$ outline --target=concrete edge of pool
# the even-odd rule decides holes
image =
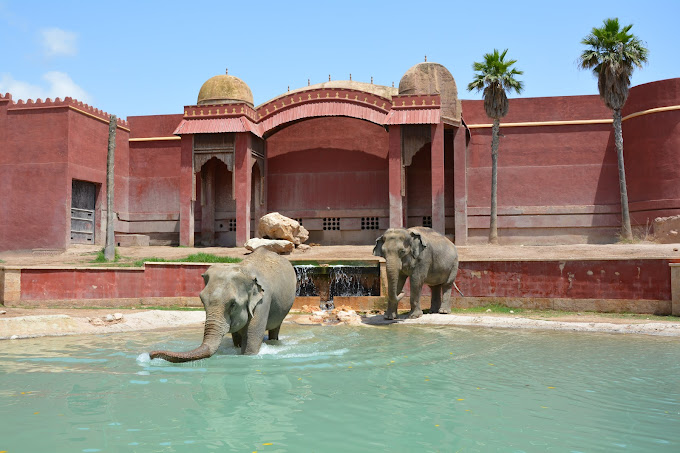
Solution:
[[[376,328],[401,324],[409,326],[446,326],[509,329],[520,329],[648,335],[680,337],[680,320],[659,321],[637,320],[630,322],[621,319],[607,318],[594,319],[584,315],[584,321],[566,321],[537,319],[520,315],[501,316],[480,313],[467,315],[453,314],[448,315],[436,314],[426,314],[417,319],[401,319],[397,321],[385,321],[381,314],[364,316],[358,325]],[[195,327],[200,330],[206,314],[202,311],[149,310],[131,313],[124,313],[123,318],[117,322],[92,324],[92,317],[66,315],[62,313],[46,315],[7,317],[0,317],[0,340],[14,340],[39,337],[96,334],[107,334],[171,328]],[[326,324],[301,319],[309,316],[292,312],[286,319],[286,324],[294,324],[306,325],[312,328],[332,328],[344,323]],[[102,310],[101,315],[105,316],[111,310]]]

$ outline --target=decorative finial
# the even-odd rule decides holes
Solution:
[[[373,84],[373,76],[371,76],[371,84]]]
[[[392,83],[392,87],[394,88],[394,80]]]
[[[349,80],[352,81],[352,75],[350,72],[349,76]]]
[[[228,75],[228,68],[225,69],[225,74]]]
[[[427,62],[427,55],[425,55],[425,57],[424,61]]]
[[[308,86],[310,86],[310,80],[308,77]]]
[[[331,76],[329,73],[329,83],[331,80]]]
[[[290,91],[290,87],[288,84],[287,91],[289,92]]]

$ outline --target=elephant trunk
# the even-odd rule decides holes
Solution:
[[[389,301],[393,304],[397,304],[404,297],[404,293],[396,294],[401,289],[397,288],[398,284],[399,276],[401,268],[399,258],[386,258],[386,269],[388,284],[388,295]]]
[[[167,361],[175,363],[179,363],[203,359],[210,357],[215,353],[228,329],[228,325],[224,322],[206,321],[203,341],[200,346],[193,350],[185,352],[161,351],[153,351],[149,354],[151,359],[157,358],[161,358]]]

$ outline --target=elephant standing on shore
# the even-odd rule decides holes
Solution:
[[[458,255],[455,245],[444,236],[429,228],[421,227],[414,227],[409,229],[389,229],[377,239],[372,254],[385,258],[388,283],[388,307],[384,315],[385,319],[397,319],[397,308],[399,300],[404,296],[402,292],[406,279],[410,277],[410,307],[409,319],[421,317],[420,295],[423,284],[427,284],[432,290],[430,313],[451,313],[451,292],[458,270]]]
[[[296,275],[293,267],[288,260],[275,253],[260,247],[238,264],[221,264],[210,266],[204,275],[205,287],[200,294],[206,313],[203,343],[197,348],[188,352],[154,351],[149,354],[151,358],[162,358],[171,362],[183,362],[207,358],[215,353],[226,333],[231,333],[234,345],[241,348],[241,353],[251,355],[258,353],[264,339],[265,331],[269,331],[269,340],[277,340],[281,324],[293,305],[296,291]]]

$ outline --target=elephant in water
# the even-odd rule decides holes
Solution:
[[[203,343],[197,348],[188,352],[154,351],[149,354],[151,358],[162,358],[171,362],[183,362],[207,358],[215,353],[226,333],[231,333],[234,345],[241,348],[241,353],[251,355],[258,353],[262,344],[266,330],[269,330],[269,340],[277,340],[281,324],[293,305],[296,291],[296,275],[293,267],[288,260],[264,248],[260,247],[238,264],[220,264],[210,266],[204,275],[205,287],[200,294],[206,313]]]
[[[451,292],[458,270],[458,255],[455,245],[444,236],[429,228],[421,227],[415,227],[408,229],[389,229],[377,239],[373,254],[385,258],[388,283],[388,307],[384,315],[385,319],[396,319],[398,302],[404,295],[402,291],[407,278],[410,277],[410,309],[409,318],[417,318],[421,316],[420,295],[423,284],[427,284],[432,290],[430,313],[451,313]]]

